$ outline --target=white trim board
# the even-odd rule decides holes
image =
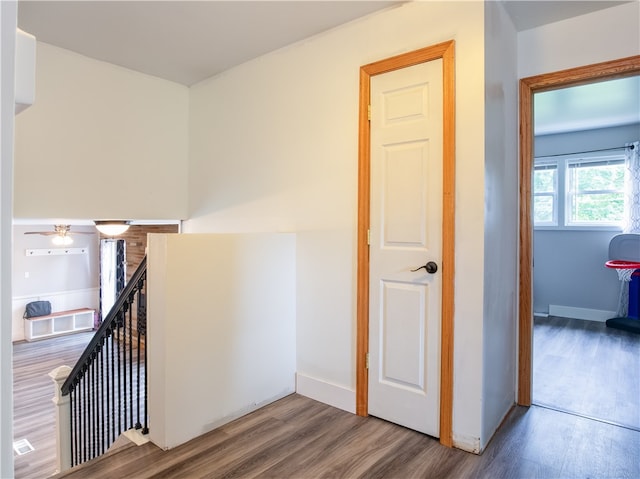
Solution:
[[[355,414],[356,398],[355,391],[349,389],[298,373],[296,373],[296,392],[302,395],[318,401],[343,410]]]
[[[609,311],[575,307],[558,305],[549,305],[549,315],[576,319],[585,320],[604,322],[608,319],[616,317],[616,311]]]

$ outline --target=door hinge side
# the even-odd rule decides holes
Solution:
[[[365,361],[365,365],[366,369],[370,369],[369,368],[370,355],[368,351],[366,354]]]
[[[370,229],[368,229],[367,232],[367,245],[370,245]]]
[[[368,108],[368,120],[371,121],[371,106],[369,103]]]

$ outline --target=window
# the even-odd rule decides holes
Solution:
[[[615,156],[582,158],[571,157],[558,159],[541,158],[535,160],[533,182],[533,196],[534,223],[535,227],[567,228],[619,227],[623,219],[624,203],[624,158],[620,154]]]
[[[568,162],[568,172],[567,225],[613,225],[622,223],[624,208],[624,160],[614,160],[612,161]]]
[[[534,171],[534,203],[533,207],[534,211],[534,223],[537,225],[549,225],[547,226],[557,225],[557,171],[558,169],[556,161],[552,163],[542,163],[535,166]]]

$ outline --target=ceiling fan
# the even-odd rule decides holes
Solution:
[[[96,234],[93,232],[70,232],[71,226],[69,225],[54,225],[54,231],[36,231],[26,232],[23,234],[37,234],[47,236],[53,236],[52,242],[57,245],[69,245],[73,243],[72,235],[80,234],[89,235]]]

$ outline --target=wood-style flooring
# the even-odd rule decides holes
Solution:
[[[16,479],[28,478],[39,479],[47,477],[55,473],[56,465],[55,409],[52,399],[54,395],[54,384],[48,374],[57,367],[64,365],[73,367],[93,335],[93,332],[84,332],[71,335],[51,338],[33,342],[22,342],[13,344],[14,430],[14,440],[27,439],[36,450],[14,458],[14,469]]]
[[[640,478],[640,433],[603,423],[538,407],[515,408],[483,454],[479,456],[443,446],[435,439],[373,417],[363,418],[301,396],[294,394],[169,451],[163,451],[152,444],[127,447],[116,453],[88,463],[65,475],[65,479],[160,478],[298,478],[302,479],[323,478],[485,478],[490,479],[545,478]]]
[[[605,323],[556,317],[545,318],[536,317],[534,323],[533,382],[532,399],[535,404],[615,423],[640,430],[640,335],[607,327]]]
[[[540,407],[514,408],[485,451],[480,456],[441,446],[437,440],[373,417],[363,418],[298,395],[294,394],[169,451],[163,451],[150,443],[139,447],[127,446],[71,471],[65,476],[73,478],[232,478],[353,478],[537,478],[640,478],[640,432]],[[62,364],[72,365],[90,338],[77,335],[14,345],[15,403],[15,439],[27,437],[37,450],[16,458],[16,478],[46,478],[55,471],[55,445],[52,397],[54,387],[46,374]]]

